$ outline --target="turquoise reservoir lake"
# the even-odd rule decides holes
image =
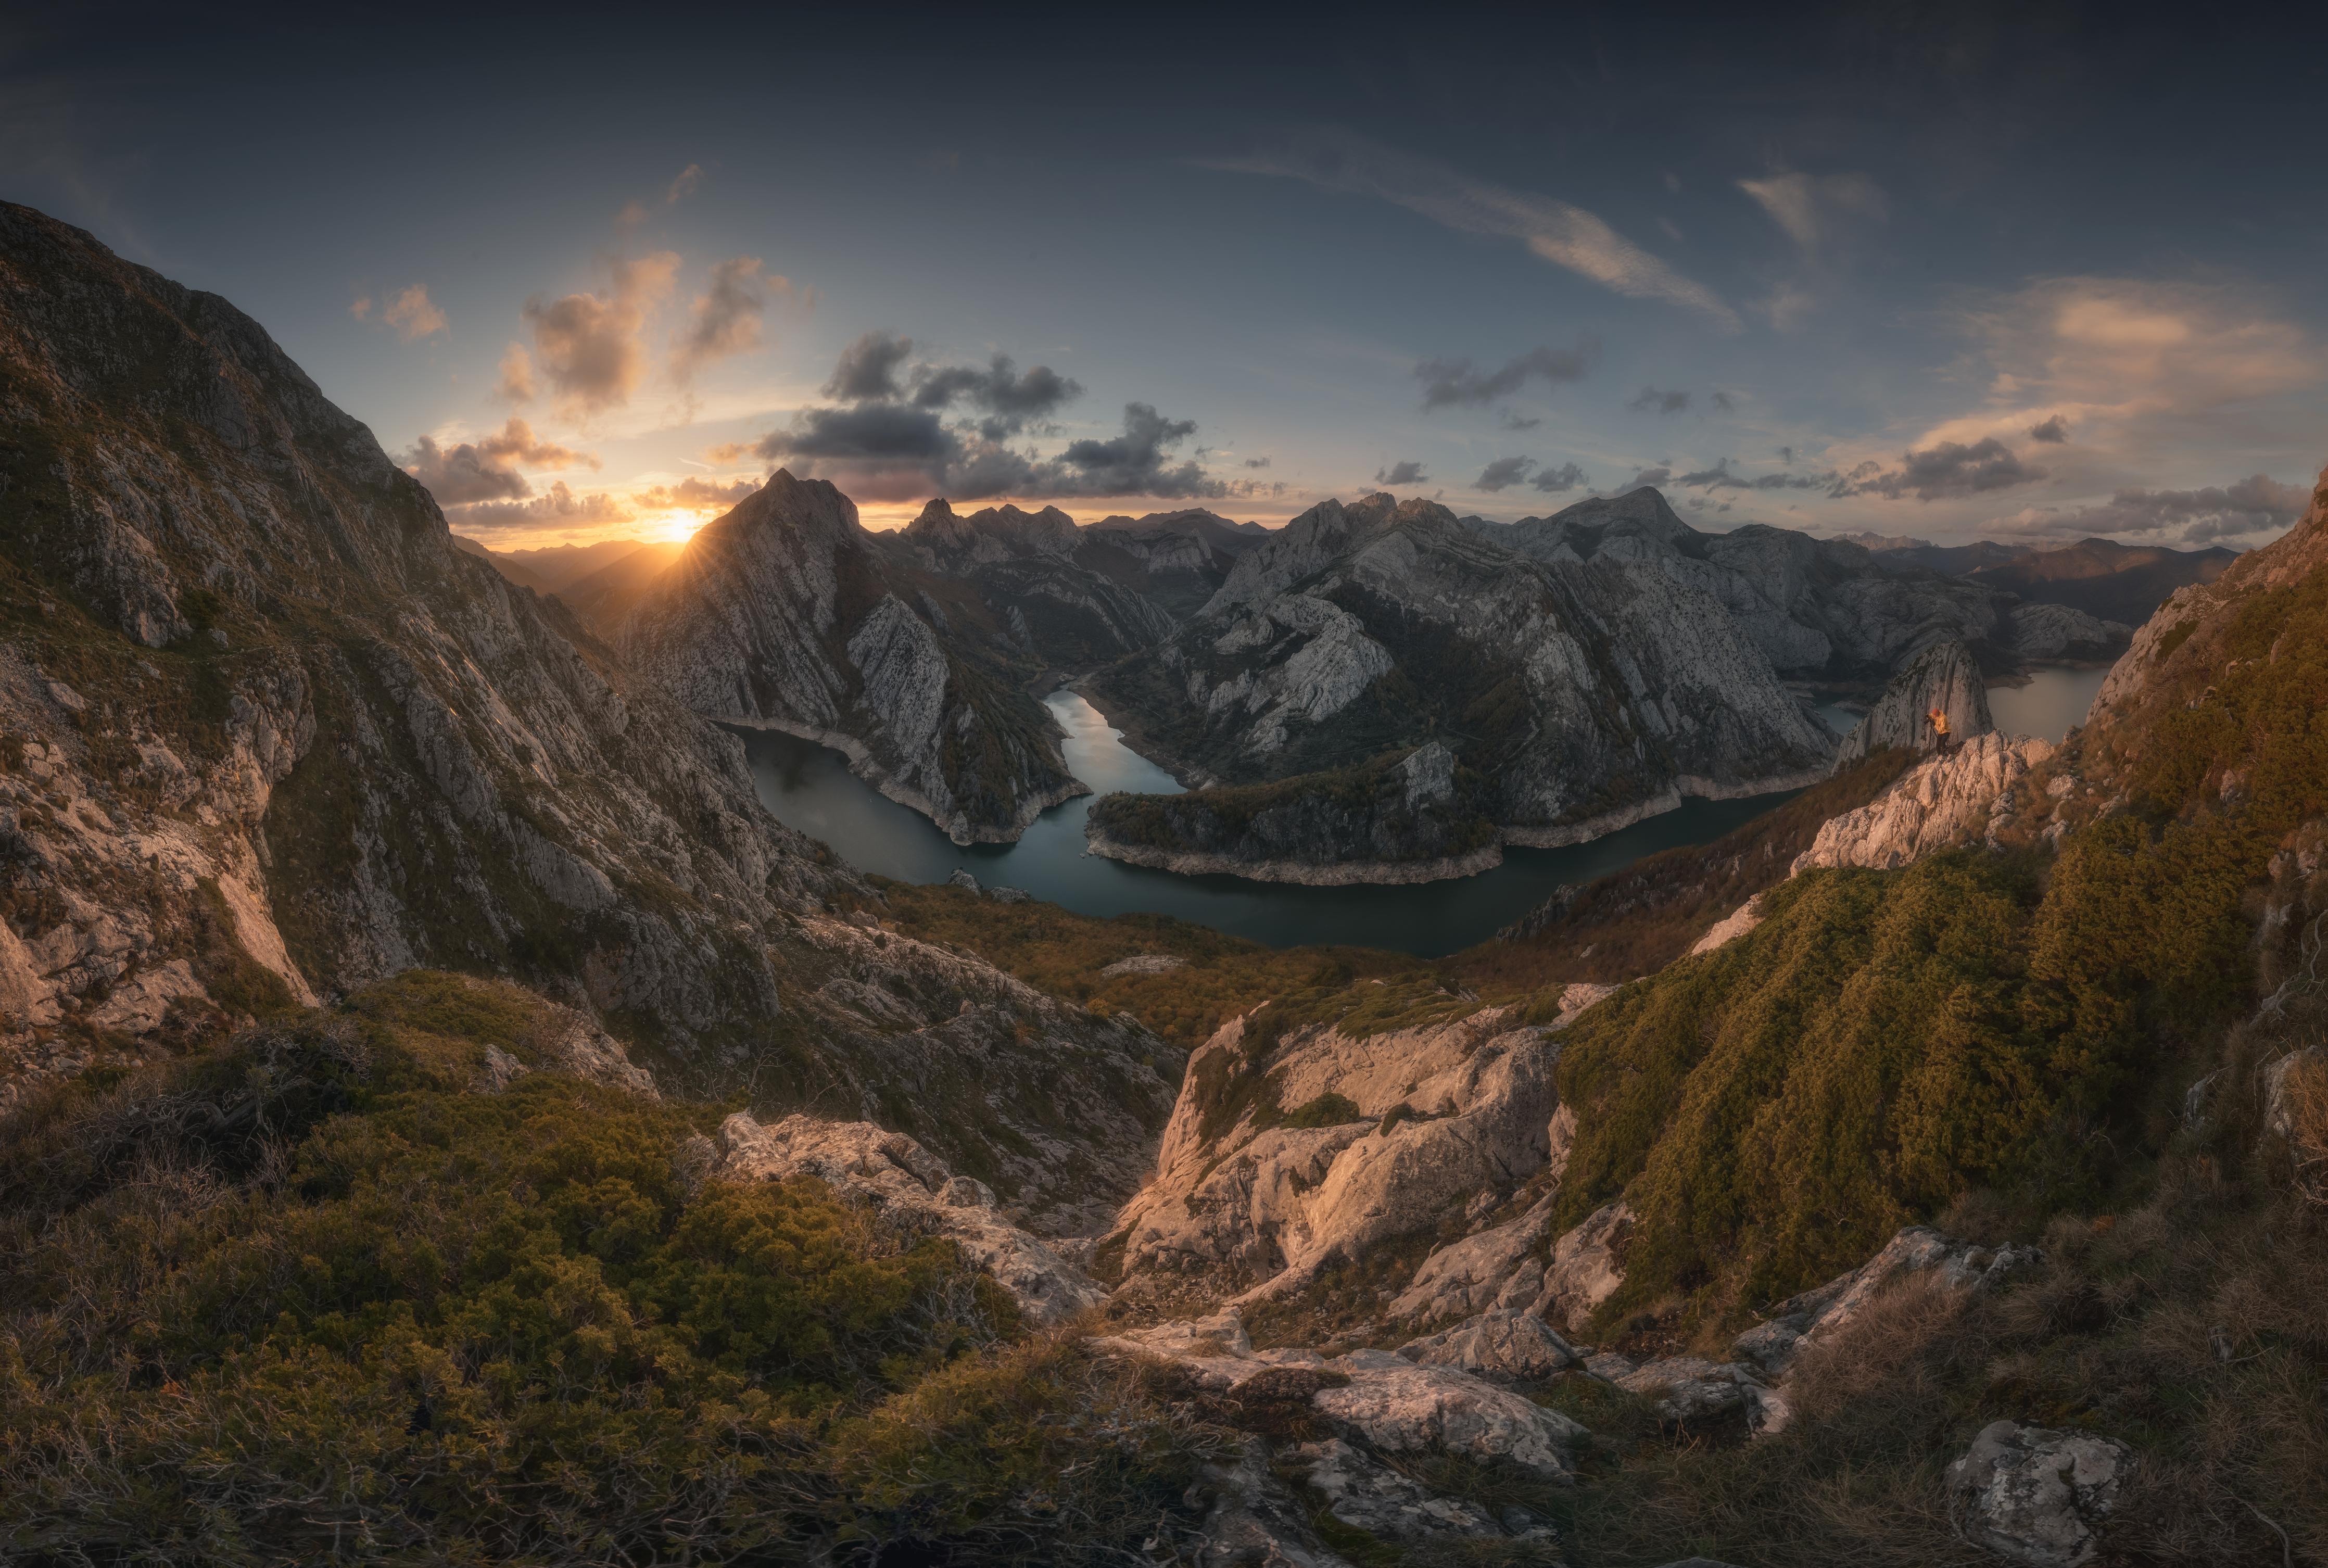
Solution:
[[[777,732],[738,730],[760,797],[779,821],[823,841],[860,869],[906,881],[930,884],[966,868],[984,884],[1014,886],[1078,912],[1100,916],[1141,912],[1172,915],[1272,945],[1345,943],[1440,956],[1476,944],[1537,906],[1563,883],[1590,881],[1666,848],[1710,841],[1792,796],[1790,792],[1731,801],[1687,800],[1679,808],[1586,844],[1551,850],[1507,849],[1504,865],[1475,877],[1407,887],[1314,887],[1255,882],[1228,876],[1186,877],[1086,855],[1084,827],[1092,796],[1071,801],[1045,812],[1015,844],[956,846],[929,821],[853,776],[839,753]],[[1064,728],[1067,768],[1099,792],[1179,793],[1171,775],[1122,745],[1121,735],[1082,697],[1061,690],[1045,700]],[[2056,737],[2082,718],[2102,671],[2043,671],[2030,686],[1989,693],[2001,728]]]

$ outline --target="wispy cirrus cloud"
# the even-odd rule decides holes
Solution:
[[[1598,215],[1569,202],[1481,181],[1433,160],[1398,151],[1348,131],[1322,127],[1303,131],[1273,148],[1242,158],[1212,161],[1209,166],[1234,172],[1303,180],[1325,189],[1371,197],[1408,209],[1455,230],[1518,239],[1534,254],[1625,296],[1662,301],[1700,313],[1726,333],[1741,330],[1739,315],[1710,289],[1625,238]]]

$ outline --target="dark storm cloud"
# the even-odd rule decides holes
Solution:
[[[850,402],[896,399],[905,394],[896,374],[913,350],[911,339],[884,331],[867,332],[843,349],[833,373],[822,390],[827,397]]]
[[[1554,385],[1583,380],[1600,361],[1601,349],[1597,338],[1581,337],[1572,348],[1541,347],[1511,360],[1495,371],[1480,371],[1469,358],[1441,358],[1421,361],[1412,373],[1424,383],[1423,408],[1481,406],[1515,393],[1532,379]]]
[[[1392,486],[1412,485],[1427,482],[1429,477],[1422,463],[1412,460],[1401,460],[1376,473],[1375,479],[1377,484]]]
[[[1245,459],[1242,465],[1248,469],[1263,469],[1272,465],[1272,458],[1265,456]]]
[[[948,459],[959,450],[959,442],[933,411],[894,403],[869,402],[850,407],[821,407],[801,410],[790,430],[772,433],[756,445],[760,455],[773,459],[805,458],[924,465]]]
[[[1125,405],[1122,436],[1108,440],[1084,439],[1070,443],[1056,458],[1037,467],[1037,493],[1059,496],[1143,494],[1165,498],[1217,497],[1226,491],[1222,482],[1207,474],[1194,459],[1175,462],[1174,449],[1197,431],[1195,420],[1168,420],[1150,404],[1135,402]]]
[[[1474,483],[1474,489],[1490,493],[1497,493],[1519,484],[1532,468],[1536,467],[1535,459],[1521,456],[1496,460],[1488,464]]]
[[[2027,433],[2031,438],[2038,442],[2053,444],[2067,443],[2068,430],[2064,418],[2055,415],[2030,427]]]
[[[1902,454],[1901,468],[1887,471],[1873,464],[1863,464],[1849,475],[1838,479],[1829,493],[1838,497],[1868,494],[1897,499],[1910,495],[1924,502],[1997,491],[2045,479],[2047,471],[2025,465],[2011,449],[1992,436],[1972,444],[1941,442],[1928,449]]]
[[[1642,467],[1623,488],[1628,491],[1646,485],[1658,485],[1668,482],[1671,477],[1671,469],[1667,466]]]
[[[1009,356],[997,354],[983,371],[971,366],[917,366],[910,380],[912,403],[922,408],[946,408],[959,400],[986,410],[989,418],[980,422],[981,433],[990,441],[1023,431],[1029,423],[1047,419],[1066,402],[1081,395],[1081,384],[1039,364],[1020,374]]]
[[[1628,402],[1627,407],[1634,410],[1674,414],[1685,410],[1691,402],[1691,394],[1685,390],[1662,390],[1646,385],[1640,393]]]
[[[1548,493],[1561,493],[1586,485],[1589,482],[1586,474],[1580,465],[1572,461],[1556,469],[1546,467],[1538,472],[1528,483],[1537,491]]]

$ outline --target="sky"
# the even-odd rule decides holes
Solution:
[[[1196,506],[1277,524],[1320,501],[1385,489],[1507,521],[1652,483],[1701,528],[1767,522],[1818,533],[2253,547],[2295,520],[2328,452],[2328,161],[2320,157],[2328,42],[2274,16],[2090,6],[1889,4],[1798,8],[1791,20],[1647,6],[1345,12],[1279,22],[1246,11],[871,9],[837,18],[686,8],[365,13],[349,19],[95,5],[0,18],[0,193],[85,228],[125,257],[233,301],[431,489],[457,530],[501,548],[687,535],[781,465],[840,484],[872,527],[901,526],[925,502],[1057,504],[1079,519]]]

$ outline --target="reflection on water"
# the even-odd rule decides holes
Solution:
[[[826,748],[771,731],[740,731],[761,799],[780,821],[824,841],[858,868],[902,880],[930,884],[966,867],[984,884],[1014,886],[1074,910],[1099,916],[1143,912],[1169,915],[1272,945],[1347,943],[1437,956],[1473,944],[1535,907],[1562,883],[1588,881],[1663,849],[1712,840],[1789,797],[1785,793],[1727,802],[1685,801],[1681,808],[1587,844],[1554,850],[1507,849],[1504,866],[1475,877],[1410,887],[1312,887],[1262,883],[1227,876],[1185,877],[1085,855],[1084,826],[1092,796],[1068,802],[1044,813],[1014,845],[956,846],[924,816],[888,800],[849,773],[843,757]],[[1179,793],[1169,775],[1122,745],[1121,734],[1081,697],[1061,690],[1044,699],[1066,730],[1065,756],[1071,772],[1102,792]]]
[[[2098,669],[2045,668],[2035,671],[2029,683],[2019,687],[1999,686],[1986,693],[1997,730],[2014,736],[2032,736],[2059,743],[2070,728],[2083,724],[2094,699],[2110,671],[2106,667]]]

